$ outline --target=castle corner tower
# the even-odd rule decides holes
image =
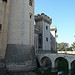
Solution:
[[[51,46],[50,42],[51,44],[50,35],[50,26],[52,22],[52,19],[43,13],[41,15],[39,14],[35,15],[35,22],[37,27],[39,27],[39,37],[38,44],[39,42],[38,46],[39,44],[38,49],[39,47],[39,53],[41,51],[46,52],[44,51],[48,52],[46,51],[50,52],[51,50]]]
[[[34,69],[36,66],[35,62],[37,61],[35,61],[34,46],[33,48],[34,44],[34,0],[1,0],[7,4],[8,13],[4,15],[8,15],[7,18],[8,21],[6,22],[8,23],[7,26],[5,35],[7,35],[7,39],[3,41],[6,41],[6,49],[5,53],[6,57],[5,55],[5,60],[6,68],[11,71],[14,70],[12,71],[19,70],[17,71],[21,70],[26,71]]]

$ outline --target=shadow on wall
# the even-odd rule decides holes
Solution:
[[[41,60],[42,67],[45,67],[52,68],[52,63],[50,59],[51,58],[45,57],[44,56]]]
[[[55,68],[59,69],[57,70],[59,71],[63,71],[64,74],[68,73],[69,67],[68,69],[69,65],[68,67],[68,62],[65,58],[61,57],[58,57],[55,61]]]
[[[53,53],[57,53],[57,43],[55,37],[51,34],[50,33],[51,37],[51,52]]]
[[[75,59],[71,64],[71,74],[75,74]]]

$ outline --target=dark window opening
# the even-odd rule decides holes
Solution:
[[[32,18],[32,14],[30,14],[30,18]]]
[[[3,0],[1,1],[7,2],[7,0]]]
[[[48,30],[48,26],[46,26],[46,30]]]
[[[0,24],[0,32],[2,28],[2,24]]]
[[[48,41],[48,38],[46,38],[46,41]]]
[[[39,48],[42,48],[42,33],[39,33],[38,41],[39,43]]]
[[[32,0],[29,0],[29,5],[32,6]]]

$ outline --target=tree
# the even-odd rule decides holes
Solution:
[[[67,43],[61,42],[63,43],[57,43],[57,50],[60,51],[64,51],[69,50],[68,47],[69,49],[69,44]]]
[[[75,42],[72,43],[74,44],[71,44],[72,49],[75,50]]]

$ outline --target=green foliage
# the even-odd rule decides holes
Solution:
[[[72,47],[71,46],[70,48],[68,43],[61,42],[63,43],[57,43],[57,50],[60,51],[72,51]]]
[[[75,49],[75,42],[73,42],[72,46],[71,46],[74,51]]]

